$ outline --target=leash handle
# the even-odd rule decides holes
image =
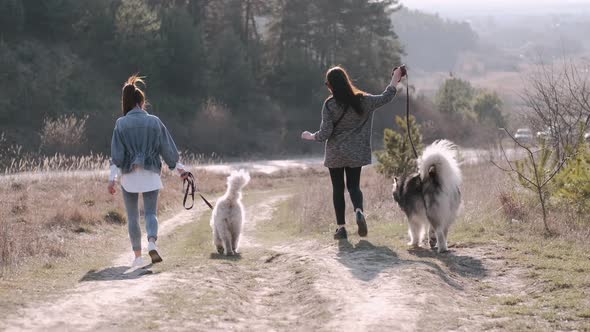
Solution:
[[[194,204],[194,198],[196,190],[195,182],[195,178],[191,172],[187,172],[183,175],[186,175],[186,178],[183,179],[183,191],[184,189],[183,207],[187,210],[189,210],[193,208]],[[192,200],[192,204],[188,207],[187,207],[186,203],[189,196],[191,196]],[[186,183],[186,188],[185,186]]]
[[[191,172],[187,172],[182,175],[186,175],[183,181],[183,189],[185,193],[183,200],[183,207],[187,210],[192,209],[194,205],[194,201],[195,193],[197,193],[196,186],[196,180]],[[211,209],[213,209],[213,205],[200,193],[198,194],[205,204]],[[188,208],[186,203],[189,196],[192,198],[192,203]],[[186,183],[186,188],[185,186]]]

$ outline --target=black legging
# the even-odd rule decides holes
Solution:
[[[340,225],[345,225],[345,188],[347,187],[355,210],[358,209],[363,210],[363,195],[360,189],[360,176],[362,167],[352,168],[347,167],[345,168],[329,168],[333,189],[333,202],[336,214],[337,224]],[[346,175],[346,187],[344,177],[345,173]]]

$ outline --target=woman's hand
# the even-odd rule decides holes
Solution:
[[[177,170],[180,176],[183,181],[188,178],[188,174],[190,174],[183,168],[177,168]]]
[[[178,162],[177,163],[175,167],[176,170],[180,176],[182,180],[184,180],[188,178],[188,176],[189,172],[187,171],[185,166],[182,163]]]
[[[115,181],[109,181],[108,188],[108,192],[112,195],[114,195],[116,192],[115,185]]]
[[[391,84],[393,86],[395,86],[401,81],[402,77],[402,71],[400,67],[395,67],[392,73],[392,77]]]
[[[315,140],[315,135],[311,133],[308,131],[304,131],[301,135],[301,137],[302,139],[311,141]]]

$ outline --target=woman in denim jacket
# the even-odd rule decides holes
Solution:
[[[158,117],[148,114],[144,108],[146,101],[144,92],[138,87],[138,83],[144,84],[143,80],[135,75],[129,78],[122,88],[122,108],[123,116],[116,121],[111,144],[111,174],[109,180],[108,190],[111,194],[115,194],[115,183],[121,173],[120,179],[122,191],[128,218],[128,227],[130,239],[135,256],[132,266],[139,267],[145,265],[141,256],[141,232],[139,224],[139,193],[143,195],[144,206],[148,244],[148,251],[153,264],[163,261],[156,246],[158,230],[157,211],[157,203],[159,190],[163,187],[160,176],[162,164],[160,156],[171,170],[177,170],[182,177],[185,173],[184,166],[179,162],[179,155],[175,144],[168,130]]]

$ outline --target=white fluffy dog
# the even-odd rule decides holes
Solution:
[[[447,243],[448,230],[458,215],[461,205],[461,194],[460,187],[462,180],[461,172],[456,158],[457,148],[452,142],[445,140],[439,140],[428,146],[418,160],[418,172],[395,180],[393,188],[393,197],[408,218],[410,240],[409,245],[417,246],[423,242],[426,234],[428,234],[431,248],[437,247],[439,252],[444,252],[448,250]]]
[[[245,217],[244,208],[241,201],[242,195],[242,189],[250,180],[250,175],[245,170],[239,170],[231,173],[227,180],[227,191],[217,202],[213,210],[210,223],[213,233],[213,242],[218,252],[226,255],[233,255],[238,253],[239,242]]]

